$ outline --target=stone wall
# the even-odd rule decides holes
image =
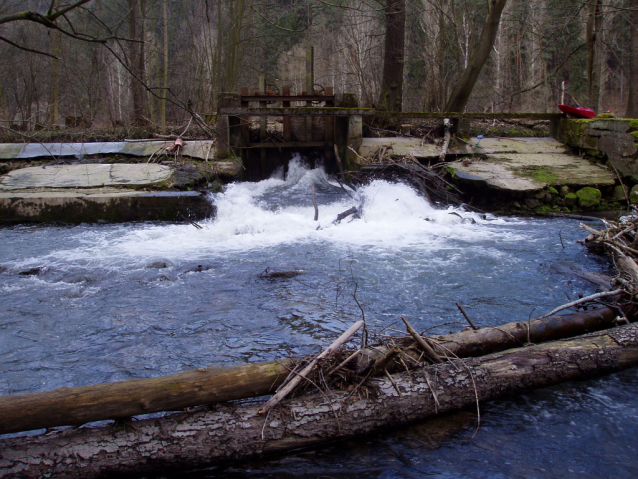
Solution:
[[[630,119],[597,118],[590,120],[573,120],[565,118],[561,120],[557,139],[569,146],[577,148],[584,154],[610,164],[624,177],[630,178],[633,183],[638,183],[638,120]]]

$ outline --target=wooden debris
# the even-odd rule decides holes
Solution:
[[[154,412],[179,410],[185,408],[271,394],[283,383],[298,360],[285,360],[228,367],[207,367],[169,376],[54,390],[28,394],[0,396],[0,434],[59,426],[76,425],[108,419],[121,419]],[[616,317],[623,314],[611,306],[569,315],[552,317],[548,319],[509,323],[501,326],[464,331],[454,334],[433,336],[429,339],[450,356],[466,357],[477,356],[535,343],[569,337],[616,326]],[[400,363],[392,364],[400,351],[411,358],[413,363],[421,363],[422,351],[414,348],[414,339],[410,337],[396,338],[388,345],[379,344],[347,354],[347,359],[329,368],[326,376],[339,375],[358,381],[362,376],[380,374],[386,369],[393,371],[406,368]]]
[[[295,389],[295,388],[302,380],[307,378],[308,374],[314,369],[318,361],[329,356],[337,350],[351,338],[360,328],[364,326],[364,321],[358,321],[353,325],[326,349],[315,358],[305,367],[299,373],[293,372],[294,376],[282,386],[272,398],[268,400],[258,412],[260,414],[264,414],[280,402]]]
[[[415,340],[424,351],[429,359],[434,363],[441,363],[442,361],[438,354],[434,350],[432,347],[412,326],[404,317],[401,317],[406,327],[408,332]]]
[[[481,402],[539,387],[606,374],[636,365],[638,361],[638,325],[633,324],[578,338],[511,350],[486,356],[428,366],[420,371],[393,373],[394,386],[388,377],[381,377],[368,382],[373,394],[352,395],[349,391],[331,391],[329,397],[319,392],[285,400],[277,413],[265,417],[259,414],[260,405],[225,404],[193,411],[137,421],[130,427],[114,424],[104,427],[71,428],[40,435],[5,439],[0,442],[0,476],[26,479],[43,477],[90,478],[106,475],[149,474],[161,469],[165,473],[171,469],[208,467],[235,461],[245,461],[353,436],[368,434],[384,428],[395,427],[443,413],[464,408],[475,409],[477,398]]]

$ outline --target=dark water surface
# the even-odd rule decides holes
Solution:
[[[218,219],[203,222],[200,230],[189,225],[151,224],[56,226],[20,226],[0,228],[0,394],[15,394],[175,373],[209,365],[225,365],[302,355],[320,350],[361,317],[362,308],[371,331],[401,330],[399,316],[406,316],[418,329],[439,332],[457,331],[466,326],[454,303],[460,302],[478,325],[494,325],[542,314],[580,294],[593,293],[596,287],[551,269],[555,262],[570,262],[588,271],[609,272],[608,260],[588,254],[576,241],[586,236],[576,221],[486,217],[460,210],[432,208],[407,187],[377,181],[351,198],[321,172],[293,164],[287,181],[273,179],[255,184],[236,184],[214,199],[219,209]],[[638,435],[638,375],[632,370],[600,379],[543,390],[483,406],[479,430],[474,410],[429,423],[260,463],[194,473],[190,477],[324,477],[328,478],[495,477],[638,477],[634,440]],[[337,214],[355,205],[363,205],[363,218],[332,224]],[[297,271],[302,274],[286,279],[266,279],[260,273],[268,271]],[[314,222],[310,186],[316,185],[320,214],[320,222]]]

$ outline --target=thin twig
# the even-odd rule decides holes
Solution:
[[[320,359],[322,359],[330,355],[346,342],[364,325],[364,321],[358,321],[353,325],[326,349],[315,358],[294,378],[290,380],[286,387],[282,388],[259,409],[258,414],[263,414],[271,409],[292,392],[295,387],[310,373]]]
[[[548,313],[542,316],[533,319],[543,319],[551,316],[562,310],[581,304],[593,301],[600,298],[618,295],[624,292],[623,288],[611,291],[598,293],[591,295],[561,306],[556,308]]]
[[[455,303],[457,307],[465,318],[473,330],[477,330],[480,329],[476,327],[473,323],[469,316],[467,314],[463,307],[457,302],[458,303]]]

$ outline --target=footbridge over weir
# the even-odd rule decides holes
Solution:
[[[447,159],[461,157],[465,160],[454,164],[455,172],[466,180],[486,183],[491,188],[518,191],[534,191],[548,186],[571,185],[612,186],[621,176],[630,177],[630,182],[638,183],[637,133],[638,121],[612,118],[598,118],[590,120],[573,120],[561,113],[516,113],[388,112],[356,107],[356,99],[351,95],[316,95],[309,97],[250,95],[245,91],[241,94],[224,94],[220,96],[217,125],[217,153],[219,158],[230,157],[241,158],[246,172],[246,179],[264,178],[282,162],[282,153],[294,151],[322,152],[328,169],[334,173],[372,165],[381,150],[397,156],[409,155],[426,160],[439,157],[441,149],[435,145],[425,144],[420,139],[398,138],[363,138],[363,122],[376,121],[396,123],[430,119],[451,120],[452,128],[460,136],[469,131],[471,120],[544,120],[549,122],[550,138],[471,139],[464,145],[449,148]],[[281,139],[269,135],[265,126],[268,118],[279,119],[283,127]],[[250,124],[259,121],[259,134],[251,136]],[[587,161],[583,156],[600,161],[596,162]]]
[[[216,129],[217,154],[218,158],[240,157],[246,172],[246,180],[266,177],[281,164],[282,154],[296,151],[312,154],[321,154],[329,171],[336,172],[357,168],[360,148],[370,140],[363,137],[363,122],[374,120],[389,123],[431,119],[451,120],[453,130],[460,134],[469,129],[470,121],[478,119],[513,119],[548,120],[550,124],[550,134],[556,138],[564,115],[560,113],[454,113],[414,112],[386,112],[368,108],[358,108],[352,95],[333,95],[330,89],[323,95],[287,95],[267,95],[256,92],[252,95],[245,91],[240,94],[227,93],[220,95]],[[439,157],[440,150],[433,155],[431,148],[420,148],[415,157]],[[267,130],[268,119],[277,120],[282,130],[274,133]],[[464,154],[469,152],[452,149],[449,154]],[[374,139],[391,143],[395,139]]]

